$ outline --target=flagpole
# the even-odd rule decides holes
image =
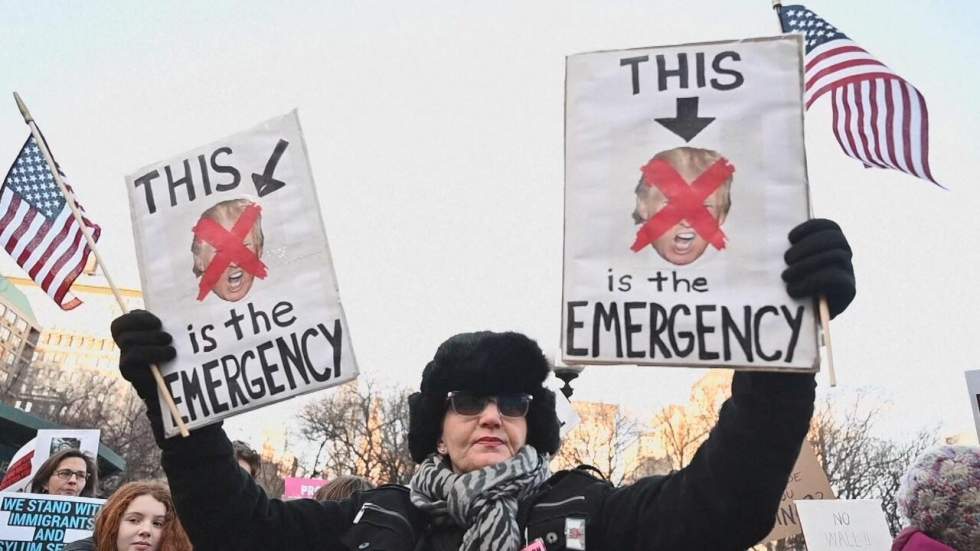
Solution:
[[[53,175],[54,180],[65,199],[85,239],[88,246],[93,253],[120,308],[123,313],[128,313],[129,310],[122,298],[120,292],[114,284],[98,251],[94,240],[83,220],[81,213],[74,201],[72,194],[68,193],[66,186],[32,116],[18,93],[14,91],[14,97],[18,107]],[[180,432],[183,437],[189,436],[189,432],[164,381],[157,365],[150,364],[151,372],[161,393]]]
[[[830,320],[829,305],[825,295],[820,295],[818,303],[818,308],[824,344],[826,348],[827,369],[830,387],[837,387],[837,382],[833,359],[832,342],[830,330]],[[772,7],[776,14],[779,21],[783,4],[781,0],[772,0]],[[812,207],[810,204],[809,211],[810,217],[813,218]],[[782,32],[782,25],[780,19],[780,29]]]

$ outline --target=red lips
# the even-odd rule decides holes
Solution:
[[[486,437],[482,437],[475,442],[479,444],[491,445],[495,446],[504,444],[504,441],[502,439],[495,437],[488,436]]]

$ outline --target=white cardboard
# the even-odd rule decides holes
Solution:
[[[837,551],[841,549],[858,550],[864,549],[876,551],[890,549],[892,541],[880,500],[876,499],[861,499],[857,500],[795,500],[807,546],[809,551]]]
[[[319,204],[296,111],[140,170],[126,178],[146,307],[162,319],[166,330],[173,336],[178,359],[159,367],[189,428],[200,427],[226,417],[305,393],[341,384],[356,377],[357,368],[319,209]],[[201,297],[200,279],[195,273],[191,246],[204,211],[220,203],[245,199],[261,206],[261,227],[264,239],[259,257],[267,272],[242,270],[240,279],[232,265],[219,279],[225,291],[216,286]],[[257,249],[254,234],[247,234],[228,249],[240,252],[243,245]],[[264,175],[281,183],[281,187],[259,187]],[[168,437],[177,432],[169,415],[163,416]],[[238,221],[223,222],[225,232]],[[251,279],[251,288],[240,285]]]
[[[803,136],[802,51],[798,35],[771,38],[587,53],[566,58],[565,236],[561,358],[565,363],[713,366],[767,370],[815,371],[818,364],[816,316],[812,301],[791,300],[781,279],[788,231],[809,217]],[[639,229],[644,226],[638,198],[644,168],[657,153],[688,147],[714,151],[734,166],[727,215],[715,194],[705,199],[726,238],[715,247],[702,234],[672,223],[663,240],[632,251]],[[655,120],[675,118],[682,102],[698,101],[698,117],[715,119],[688,141]],[[704,169],[682,179],[688,189]],[[685,82],[676,72],[683,63],[688,71]],[[743,347],[733,328],[749,339]],[[662,189],[649,180],[646,189]],[[659,65],[665,68],[662,90]]]

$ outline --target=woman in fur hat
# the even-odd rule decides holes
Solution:
[[[409,451],[419,465],[408,487],[386,485],[339,502],[272,500],[240,469],[220,423],[195,430],[188,438],[163,439],[160,409],[148,364],[172,360],[176,353],[156,316],[137,310],[114,321],[111,330],[121,350],[120,370],[145,401],[180,517],[196,549],[330,551],[356,550],[493,551],[581,549],[711,550],[744,549],[758,542],[771,528],[784,489],[812,416],[815,382],[813,375],[739,372],[734,375],[731,398],[723,405],[716,427],[687,467],[669,475],[644,478],[631,485],[616,488],[583,468],[551,474],[547,464],[559,445],[554,393],[541,386],[550,368],[538,345],[522,334],[481,332],[456,335],[442,344],[424,371],[419,391],[410,397]],[[855,291],[850,249],[838,225],[826,220],[811,220],[792,230],[784,275],[789,295],[799,298],[827,295],[834,316],[852,301]]]

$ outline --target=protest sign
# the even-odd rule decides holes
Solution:
[[[876,499],[860,499],[856,500],[796,500],[796,504],[808,551],[825,551],[847,549],[890,550],[892,541],[880,500]]]
[[[327,483],[327,480],[321,479],[302,478],[296,477],[286,477],[284,480],[284,489],[283,498],[288,499],[313,498],[319,488]]]
[[[826,475],[819,463],[813,449],[808,443],[804,442],[799,455],[781,499],[773,530],[766,537],[762,539],[761,543],[787,538],[802,533],[795,501],[800,500],[812,500],[835,499],[833,492]]]
[[[105,500],[101,499],[25,493],[9,494],[0,494],[0,551],[60,551],[65,543],[69,543],[92,535],[95,516],[101,508]]]
[[[159,367],[187,426],[192,429],[244,411],[351,380],[358,375],[311,172],[296,111],[248,130],[143,168],[126,178],[145,302],[163,321],[165,329],[173,335],[177,359]],[[163,416],[168,437],[177,432],[172,418]]]
[[[29,487],[33,479],[33,473],[52,455],[66,448],[78,449],[86,453],[94,459],[98,457],[100,431],[96,429],[39,429],[36,436],[19,449],[12,458],[10,465],[0,484],[0,491],[9,492],[21,491]]]
[[[980,370],[965,371],[971,408],[975,422],[978,438],[980,441]]]
[[[790,299],[781,278],[788,231],[809,217],[802,121],[802,53],[799,35],[770,38],[579,54],[566,58],[565,226],[562,324],[562,360],[568,363],[615,363],[812,371],[818,366],[816,320],[813,302]]]

